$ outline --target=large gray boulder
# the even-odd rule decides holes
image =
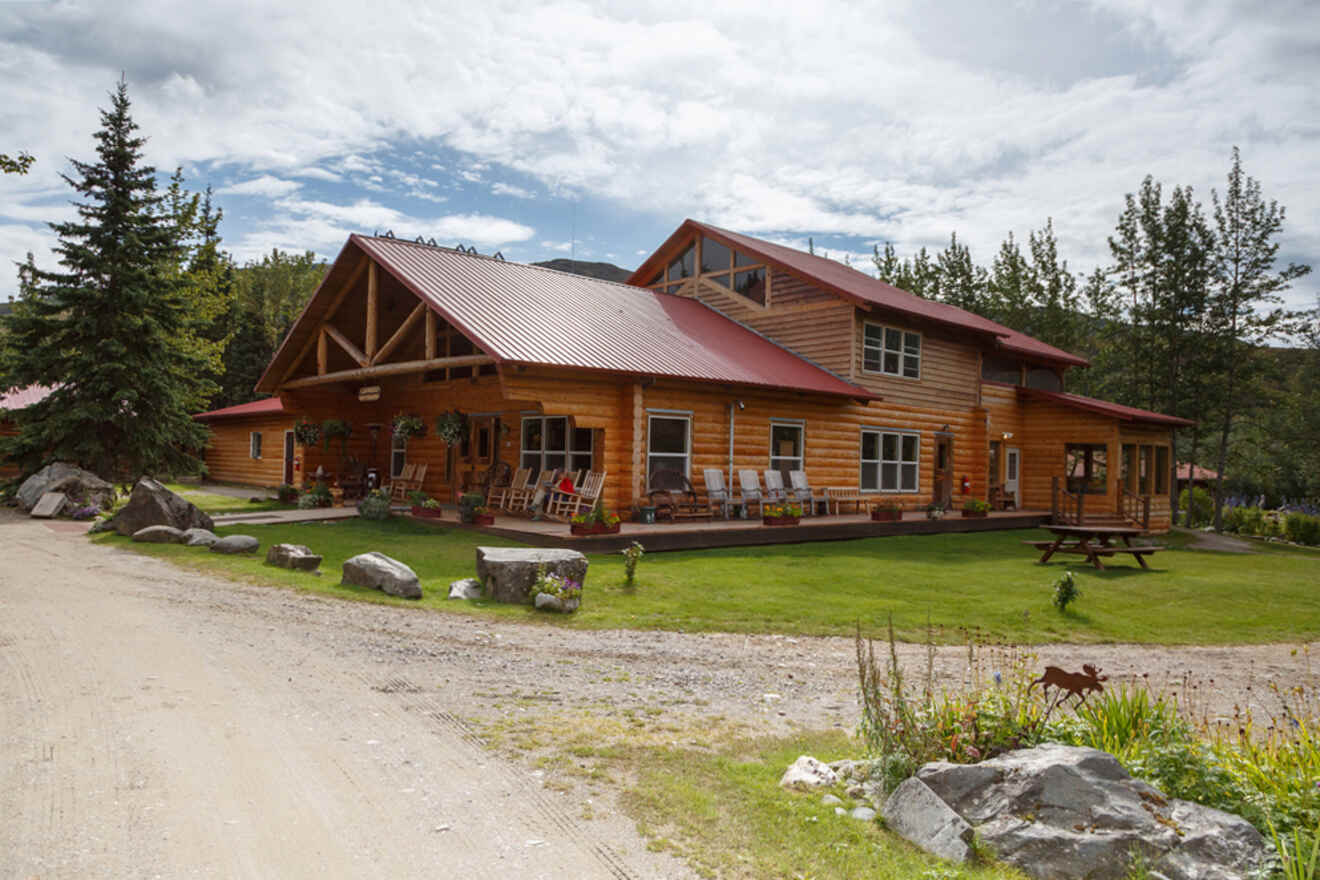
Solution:
[[[135,542],[152,543],[182,543],[186,541],[185,533],[171,526],[158,525],[156,526],[149,526],[139,530],[133,534],[131,539]]]
[[[418,576],[409,566],[378,552],[370,552],[347,559],[343,564],[342,583],[378,589],[388,594],[404,598],[417,599],[423,598]]]
[[[1040,879],[1083,878],[1090,880],[1120,880],[1128,875],[1135,855],[1143,858],[1152,875],[1171,880],[1237,880],[1249,877],[1265,863],[1267,849],[1260,832],[1240,817],[1184,801],[1168,799],[1152,786],[1129,776],[1114,756],[1092,749],[1049,744],[1016,751],[971,766],[937,762],[923,766],[915,777],[995,851],[997,857]],[[946,841],[948,835],[917,827],[926,822],[937,826],[952,822],[925,799],[900,785],[883,807],[888,823],[914,843],[936,850],[920,841],[923,836]],[[934,818],[922,819],[923,811],[930,811]]]
[[[46,492],[63,492],[74,506],[95,505],[103,509],[109,505],[115,491],[113,485],[94,474],[64,462],[56,462],[44,467],[22,482],[16,496],[17,504],[25,512],[29,512]]]
[[[241,535],[231,535],[219,539],[210,545],[210,552],[232,555],[255,552],[259,547],[259,540],[253,536]]]
[[[917,777],[912,777],[900,784],[884,804],[883,813],[888,828],[917,846],[942,858],[961,863],[970,858],[974,829]]]
[[[183,541],[186,546],[212,547],[220,538],[213,532],[207,529],[201,528],[193,528],[183,532]]]
[[[212,519],[189,502],[150,478],[143,477],[135,484],[128,502],[110,521],[112,528],[121,535],[130,536],[141,529],[153,525],[167,525],[182,530],[198,528],[211,530],[215,527]]]
[[[529,603],[533,598],[531,593],[539,566],[544,565],[547,573],[557,574],[584,585],[589,560],[579,551],[561,549],[531,548],[476,547],[476,576],[485,585],[488,595],[497,601],[508,603]]]
[[[482,598],[483,594],[481,582],[475,578],[464,578],[451,583],[448,598],[470,600]]]
[[[318,570],[322,561],[322,556],[313,554],[307,546],[284,543],[273,545],[268,549],[265,563],[297,571],[314,572]]]

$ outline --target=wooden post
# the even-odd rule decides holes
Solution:
[[[436,318],[435,313],[428,308],[425,314],[425,359],[430,360],[436,358]]]
[[[377,349],[378,325],[378,272],[376,263],[372,261],[369,266],[368,273],[368,281],[365,344],[365,353],[369,359],[375,356]]]
[[[324,328],[318,330],[317,349],[317,371],[318,375],[325,375],[327,371],[328,355],[328,338]]]
[[[1059,522],[1059,501],[1060,503],[1059,493],[1060,489],[1058,475],[1051,478],[1052,489],[1051,500],[1051,519],[1055,522]]]

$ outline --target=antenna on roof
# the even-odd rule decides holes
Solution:
[[[433,236],[427,240],[427,245],[434,247],[438,247],[437,241]]]
[[[505,259],[501,251],[496,251],[492,256],[493,259],[503,262]]]

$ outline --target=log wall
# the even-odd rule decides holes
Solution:
[[[0,479],[7,480],[19,476],[19,468],[15,465],[6,461],[0,460]],[[0,418],[0,437],[10,437],[18,435],[17,427],[12,420]]]
[[[204,456],[209,479],[219,482],[227,482],[255,486],[276,486],[284,480],[284,432],[293,428],[294,419],[286,413],[261,417],[218,419],[208,424],[211,434]],[[262,457],[254,460],[250,455],[250,435],[254,431],[262,434]]]

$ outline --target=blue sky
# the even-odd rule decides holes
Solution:
[[[69,216],[65,157],[90,158],[98,109],[122,70],[154,165],[184,168],[191,187],[213,186],[223,210],[225,246],[243,260],[276,247],[333,256],[351,231],[418,235],[527,261],[569,255],[633,267],[687,216],[805,248],[809,236],[820,249],[863,265],[875,242],[893,241],[902,253],[945,246],[953,230],[985,265],[1010,230],[1021,240],[1051,217],[1073,269],[1083,272],[1108,259],[1106,244],[1127,193],[1149,173],[1167,185],[1190,184],[1209,208],[1210,187],[1222,188],[1232,145],[1241,146],[1248,172],[1288,209],[1284,259],[1320,264],[1320,90],[1320,4],[1300,2],[1097,0],[1086,3],[917,3],[613,2],[479,3],[217,2],[205,4],[0,0],[0,152],[31,151],[39,161],[29,176],[0,176],[0,260],[51,262],[48,222]],[[1297,305],[1312,303],[1320,283],[1308,278],[1289,297]],[[15,291],[14,272],[0,270],[0,299]]]

